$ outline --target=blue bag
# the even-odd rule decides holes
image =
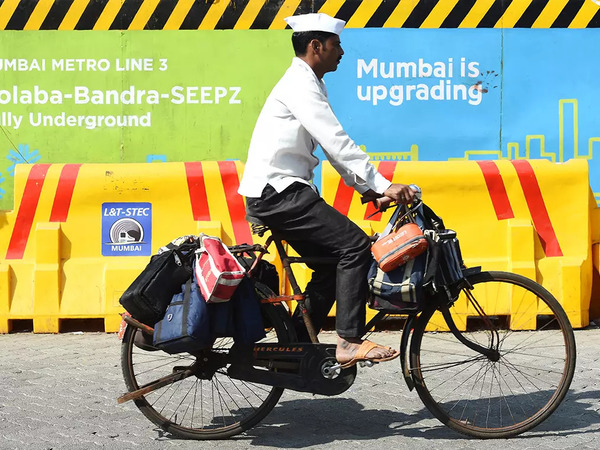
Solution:
[[[167,308],[163,319],[156,324],[154,328],[153,345],[169,354],[185,352],[192,352],[212,346],[214,340],[211,330],[210,317],[206,303],[200,293],[197,284],[191,279],[184,285],[181,293],[175,295]]]
[[[228,303],[231,304],[234,327],[234,331],[233,335],[235,343],[245,345],[254,343],[266,337],[262,317],[260,301],[257,295],[251,280],[246,276],[238,286],[234,294]]]
[[[226,302],[207,304],[210,317],[211,329],[213,337],[233,337],[235,343],[240,344],[251,344],[264,338],[265,334],[260,303],[253,286],[252,282],[248,277],[244,277],[236,289],[230,300]]]
[[[264,338],[265,334],[261,311],[261,306],[251,280],[245,276],[232,297],[228,302],[216,303],[206,303],[194,279],[190,279],[182,288],[182,292],[174,296],[165,314],[164,318],[155,325],[153,345],[169,354],[187,352],[193,352],[211,347],[217,337],[233,337],[235,343],[243,345],[251,344]]]

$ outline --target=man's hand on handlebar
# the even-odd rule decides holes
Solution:
[[[409,204],[413,202],[415,196],[415,192],[409,185],[394,183],[383,193],[382,199],[386,197],[389,199],[388,204],[392,201],[403,204]]]
[[[380,211],[384,211],[388,208],[390,204],[395,202],[403,204],[410,204],[415,200],[415,196],[420,199],[420,189],[414,185],[392,184],[382,195],[372,190],[370,190],[362,194],[362,203],[373,202],[374,206]]]

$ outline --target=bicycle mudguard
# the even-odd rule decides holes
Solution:
[[[413,328],[413,325],[417,316],[412,314],[407,317],[403,330],[401,338],[400,347],[400,357],[401,367],[404,379],[410,391],[414,390],[414,384],[407,358],[407,351],[409,347],[411,332]]]
[[[257,344],[252,347],[240,347],[232,350],[229,360],[231,364],[226,372],[231,378],[304,392],[329,396],[337,395],[347,390],[354,382],[357,370],[355,366],[345,369],[330,370],[337,362],[335,356],[335,344],[290,343],[292,344],[277,343],[279,344]],[[264,370],[265,367],[278,371]]]

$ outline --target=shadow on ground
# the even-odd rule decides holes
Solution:
[[[398,435],[424,438],[430,440],[470,438],[460,435],[438,422],[424,407],[414,414],[408,414],[401,411],[401,405],[397,408],[391,407],[382,403],[382,409],[366,409],[357,401],[347,398],[316,398],[287,401],[283,401],[277,409],[260,424],[237,439],[251,441],[252,445],[258,445],[282,448],[300,448],[331,443],[338,441],[353,441],[370,440]],[[575,392],[571,391],[557,410],[548,419],[533,430],[518,437],[517,439],[531,439],[550,435],[557,436],[565,436],[597,432],[600,424],[600,391]]]

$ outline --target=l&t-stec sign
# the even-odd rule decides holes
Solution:
[[[151,203],[102,203],[102,256],[147,256],[151,255],[152,220],[152,207]]]

